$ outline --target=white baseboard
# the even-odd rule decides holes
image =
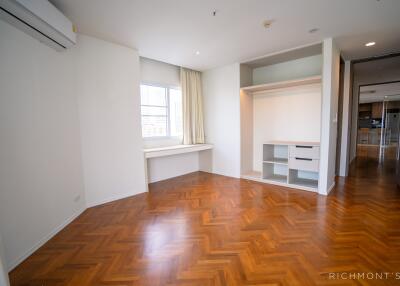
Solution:
[[[41,239],[32,247],[24,254],[10,263],[7,268],[8,272],[12,271],[12,270],[26,259],[47,242],[54,236],[64,228],[75,219],[88,208],[117,200],[136,195],[130,192],[116,196],[112,196],[106,199],[97,201],[90,204],[88,204],[87,208],[84,207],[75,213],[61,224],[55,228],[48,234]]]
[[[228,174],[221,172],[216,171],[212,170],[214,171],[204,170],[200,170],[198,171],[202,172],[218,175],[226,177],[240,179],[241,177],[240,173],[239,175],[237,175]]]
[[[157,179],[153,181],[154,180],[148,180],[148,182],[149,184],[159,182],[166,180],[167,180],[182,176],[192,173],[197,172],[200,170],[198,169],[195,169],[191,170],[187,170],[181,173],[175,175],[163,177],[164,178]]]
[[[75,219],[86,210],[86,208],[82,208],[76,212],[70,217],[61,224],[55,228],[48,234],[41,239],[32,247],[24,254],[15,260],[10,263],[7,268],[8,268],[8,272],[12,271],[12,270],[26,259],[47,242],[59,232]]]
[[[131,192],[118,195],[108,197],[104,199],[95,201],[93,202],[87,203],[87,208],[88,208],[100,205],[114,201],[122,199],[136,195],[142,193],[147,192],[145,191],[143,192],[137,193],[133,193]]]
[[[329,194],[333,189],[335,187],[335,183],[334,181],[330,187],[329,187],[327,191],[327,195],[329,195]]]
[[[326,193],[325,192],[323,193],[318,193],[321,195],[325,196],[330,195],[328,194],[332,191],[335,186],[335,182],[334,181],[328,189]]]

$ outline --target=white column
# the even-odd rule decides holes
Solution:
[[[342,129],[341,138],[340,163],[339,176],[347,176],[348,174],[349,159],[350,139],[349,129],[350,107],[351,82],[351,62],[346,60],[345,65],[344,73],[343,90],[343,96],[342,119]]]
[[[340,55],[339,51],[334,44],[333,39],[330,38],[323,41],[323,61],[322,84],[321,130],[320,151],[320,167],[318,192],[323,195],[327,195],[333,188],[335,184],[336,140],[337,142],[337,118],[338,104],[339,82],[340,59]]]
[[[9,286],[8,271],[7,273],[4,257],[2,241],[1,236],[0,234],[0,286]]]

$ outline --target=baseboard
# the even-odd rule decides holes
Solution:
[[[137,194],[126,193],[117,196],[113,196],[103,200],[97,201],[81,209],[75,213],[61,224],[55,228],[47,235],[41,239],[32,247],[24,254],[17,259],[12,262],[8,265],[7,270],[9,272],[11,271],[26,259],[47,242],[70,223],[86,210],[87,208],[99,205],[117,200],[132,196]]]
[[[318,192],[318,194],[325,196],[328,196],[331,191],[332,191],[335,186],[336,182],[335,184],[335,181],[334,181],[329,188],[328,187],[326,194],[325,192],[323,193]]]
[[[105,199],[99,200],[89,203],[87,203],[87,208],[89,208],[97,206],[111,202],[129,197],[142,193],[147,192],[145,191],[138,193],[133,193],[131,192],[109,197]]]
[[[231,175],[227,175],[227,174],[214,171],[198,170],[201,172],[217,175],[230,178],[241,179],[241,175],[240,174],[237,176]]]
[[[328,196],[331,191],[332,191],[335,186],[335,182],[334,181],[328,189],[326,193],[320,193],[321,195]]]
[[[189,170],[185,171],[182,173],[168,177],[156,180],[157,181],[150,181],[150,179],[148,179],[148,183],[150,184],[160,182],[171,179],[186,175],[192,173],[194,173],[200,171],[199,169],[194,169],[196,170]]]
[[[12,262],[8,266],[8,272],[10,272],[11,271],[26,259],[47,242],[59,232],[63,229],[81,214],[87,209],[83,208],[76,212],[70,217],[61,224],[52,230],[51,232],[41,239],[32,247],[24,254],[17,259]]]
[[[334,181],[331,186],[328,188],[327,195],[329,195],[329,194],[333,189],[334,188],[336,183]]]

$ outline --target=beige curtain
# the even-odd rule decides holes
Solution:
[[[199,144],[204,143],[203,109],[202,100],[201,80],[201,76],[200,72],[195,71],[183,68],[181,68],[181,85],[182,89],[183,109],[183,144]]]

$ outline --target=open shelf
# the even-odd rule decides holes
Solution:
[[[283,183],[287,183],[287,176],[283,175],[275,174],[270,174],[268,175],[263,177],[264,180],[273,181]]]
[[[302,186],[306,187],[313,188],[317,189],[318,187],[318,180],[309,179],[295,178],[296,179],[292,179],[290,183],[294,185]]]
[[[262,172],[254,171],[250,171],[245,173],[241,175],[241,178],[248,180],[256,181],[262,183],[278,185],[291,188],[300,189],[313,192],[318,192],[318,181],[316,178],[318,177],[318,173],[314,172],[303,171],[291,169],[288,170],[288,175],[283,175],[272,172],[272,166],[275,164],[267,163],[270,169],[266,173],[262,174]],[[281,165],[277,167],[279,168],[286,167]],[[305,176],[303,177],[298,177],[300,172],[300,176]]]
[[[273,163],[282,164],[288,164],[288,146],[286,145],[267,144],[263,144],[263,162]]]
[[[289,169],[289,183],[295,185],[311,188],[317,189],[318,187],[318,174],[317,172],[303,171],[299,170]]]
[[[286,158],[280,158],[276,157],[268,160],[262,161],[265,163],[272,163],[277,164],[288,165],[288,159]]]
[[[282,183],[287,183],[288,171],[288,166],[284,165],[267,162],[264,162],[263,165],[262,179],[266,180],[279,182]]]
[[[249,86],[241,88],[242,91],[249,92],[249,93],[260,92],[277,89],[285,88],[304,85],[314,84],[321,83],[321,76],[311,76],[313,77],[308,77],[299,79],[291,80],[265,84]]]

